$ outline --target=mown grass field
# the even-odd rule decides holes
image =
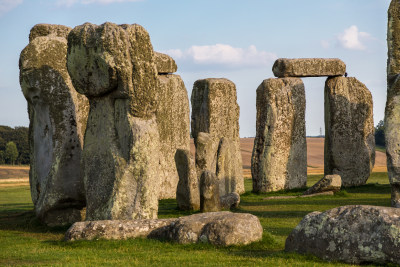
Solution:
[[[359,204],[390,206],[390,188],[386,173],[372,173],[367,185],[354,188],[347,188],[333,196],[320,196],[311,198],[275,199],[264,200],[265,197],[276,195],[300,195],[303,190],[296,190],[264,194],[251,194],[251,180],[246,180],[246,193],[242,195],[240,207],[234,212],[247,212],[258,216],[264,229],[263,239],[259,242],[250,245],[224,248],[204,244],[182,245],[154,240],[146,240],[142,239],[119,241],[90,241],[68,242],[63,241],[64,234],[67,228],[49,228],[41,225],[35,218],[28,185],[0,187],[0,266],[27,265],[35,266],[39,265],[58,266],[132,266],[346,266],[342,263],[327,263],[309,255],[300,255],[283,251],[286,238],[292,230],[308,212],[321,211],[344,205]],[[159,211],[159,218],[176,217],[190,214],[176,210],[176,200],[161,200]],[[308,187],[320,179],[323,175],[313,175],[308,178]]]

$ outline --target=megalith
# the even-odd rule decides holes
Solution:
[[[388,48],[387,73],[387,99],[385,113],[385,119],[384,123],[385,129],[385,138],[387,161],[387,165],[389,180],[392,187],[392,207],[400,207],[400,152],[399,148],[400,144],[400,65],[400,19],[399,15],[400,9],[400,4],[398,1],[392,0],[388,10],[387,44]]]
[[[158,107],[156,113],[156,118],[160,139],[160,171],[159,176],[161,181],[159,199],[171,198],[175,198],[177,186],[179,178],[175,162],[175,154],[178,149],[190,150],[190,112],[188,95],[183,81],[179,75],[169,74],[177,70],[175,61],[167,55],[155,52],[155,60],[158,73],[159,88],[158,91]]]
[[[263,81],[257,89],[257,94],[256,105],[257,109],[256,128],[256,136],[254,142],[251,165],[253,184],[253,192],[265,192],[305,187],[307,178],[307,152],[305,128],[305,94],[304,85],[301,79],[297,78],[271,78]]]
[[[37,217],[48,226],[60,226],[82,220],[81,211],[85,204],[85,193],[81,168],[81,160],[83,145],[83,140],[89,108],[89,103],[85,96],[77,93],[72,84],[66,66],[67,44],[67,36],[71,29],[61,25],[38,24],[31,29],[29,43],[21,52],[19,64],[20,70],[20,84],[24,95],[28,103],[28,110],[30,122],[29,129],[30,159],[30,172],[29,176],[31,195]]]
[[[373,108],[372,95],[365,85],[353,77],[331,77],[327,79],[325,86],[325,138],[324,161],[324,175],[337,174],[341,176],[343,186],[357,186],[365,184],[371,173],[375,160],[375,146],[373,116]]]
[[[240,150],[239,125],[239,107],[237,103],[236,87],[234,83],[226,79],[219,79],[211,78],[209,79],[197,80],[194,84],[191,97],[192,111],[191,127],[196,149],[196,163],[198,176],[205,170],[209,170],[215,173],[220,170],[219,180],[225,180],[229,181],[229,186],[224,188],[224,195],[232,192],[236,192],[240,194],[244,192],[244,183],[242,171],[242,160]],[[224,147],[229,145],[230,160],[219,160],[222,165],[218,165],[218,149],[222,138],[224,138]],[[225,148],[220,148],[221,154],[228,150]],[[199,152],[204,154],[200,159],[198,156]],[[209,136],[199,137],[204,133]],[[201,151],[201,145],[206,151]],[[201,162],[206,158],[207,162]],[[208,166],[200,166],[204,163]],[[224,154],[224,158],[228,157]],[[229,169],[229,171],[221,171]]]
[[[206,170],[207,171],[203,171],[200,177],[200,208],[201,212],[211,212],[220,211],[221,207],[220,203],[219,186],[219,182],[214,172]]]
[[[159,87],[153,49],[149,35],[145,29],[139,25],[118,25],[111,23],[96,25],[86,23],[74,28],[68,36],[68,43],[67,66],[76,90],[89,98],[90,109],[86,132],[82,159],[87,203],[87,220],[128,219],[141,219],[156,218],[158,210],[158,198],[160,186],[159,172],[160,150],[158,128],[155,115],[157,108]]]

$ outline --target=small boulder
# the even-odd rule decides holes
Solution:
[[[154,52],[155,58],[156,67],[157,67],[158,74],[162,74],[175,73],[177,70],[177,65],[174,60],[173,58],[168,55],[162,53],[156,52]]]
[[[220,209],[219,184],[215,174],[213,172],[205,170],[202,174],[200,178],[200,208],[201,212],[208,212],[219,211]]]
[[[222,209],[231,209],[236,208],[239,206],[240,200],[240,196],[238,193],[234,192],[230,193],[220,197],[220,204]]]
[[[303,193],[303,195],[307,195],[325,192],[330,191],[336,192],[340,191],[341,187],[341,179],[340,175],[335,174],[337,175],[327,175],[325,176],[315,184]]]

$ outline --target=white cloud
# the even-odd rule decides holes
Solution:
[[[330,42],[326,40],[322,40],[321,42],[321,46],[325,49],[328,49],[330,46]]]
[[[343,33],[337,35],[337,40],[339,45],[346,49],[355,50],[364,50],[367,48],[366,47],[364,43],[366,40],[371,38],[371,35],[368,33],[359,31],[357,26],[353,25],[346,29],[345,29]]]
[[[188,49],[184,51],[179,49],[175,49],[164,51],[164,53],[168,54],[174,58],[180,60],[187,60],[199,65],[224,65],[230,67],[246,67],[265,66],[272,63],[278,57],[273,53],[260,51],[253,45],[251,45],[247,48],[239,48],[224,44],[216,44],[214,45],[196,46],[192,46]]]
[[[57,3],[58,6],[65,6],[69,7],[75,4],[110,4],[114,3],[131,2],[137,2],[142,0],[58,0]]]
[[[22,4],[23,0],[0,0],[0,16],[1,16],[6,13],[18,6],[18,5]]]

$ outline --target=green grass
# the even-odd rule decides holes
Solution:
[[[343,205],[362,204],[386,206],[390,206],[390,187],[386,173],[372,173],[367,185],[346,189],[332,196],[321,196],[310,198],[278,199],[263,200],[265,197],[277,195],[300,195],[304,190],[283,191],[264,194],[251,194],[251,180],[246,180],[246,193],[242,195],[240,207],[234,212],[246,212],[251,213],[259,217],[264,230],[262,241],[245,246],[234,246],[225,248],[204,244],[181,245],[175,243],[141,239],[120,241],[90,241],[68,242],[63,241],[64,234],[67,228],[49,228],[41,225],[35,218],[28,186],[0,188],[0,266],[16,265],[81,266],[100,266],[105,265],[124,266],[128,265],[139,266],[314,266],[346,266],[342,263],[327,263],[309,255],[301,255],[283,252],[286,237],[307,213],[314,211],[322,211]],[[161,200],[159,208],[159,218],[177,217],[191,214],[176,210],[176,200]],[[308,187],[320,179],[323,175],[313,175],[308,177]]]
[[[376,151],[379,151],[383,153],[386,153],[386,148],[383,146],[376,145],[375,148]]]

